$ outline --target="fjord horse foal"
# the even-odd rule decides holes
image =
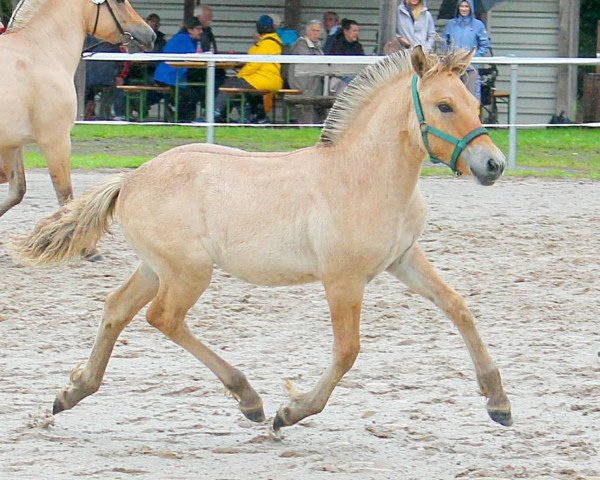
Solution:
[[[275,429],[291,425],[322,410],[340,379],[351,368],[360,349],[359,326],[364,285],[385,270],[440,307],[455,324],[467,345],[490,417],[503,425],[511,425],[511,409],[498,371],[479,336],[472,316],[461,297],[436,274],[417,242],[426,222],[426,206],[417,184],[424,155],[447,164],[458,174],[472,175],[483,185],[492,185],[502,174],[506,160],[479,123],[477,103],[459,79],[473,54],[453,52],[441,57],[424,54],[419,46],[411,53],[397,53],[360,73],[333,107],[316,146],[288,153],[249,153],[239,149],[201,144],[178,147],[159,156],[132,173],[115,176],[40,223],[32,233],[16,242],[15,249],[22,259],[36,263],[53,263],[75,256],[80,251],[94,247],[114,218],[119,221],[124,236],[142,261],[129,280],[108,296],[94,346],[87,362],[73,371],[70,384],[58,392],[53,412],[69,409],[99,388],[117,337],[140,309],[151,301],[146,320],[204,363],[232,393],[244,415],[258,422],[265,418],[261,399],[243,374],[205,346],[188,328],[184,318],[209,284],[214,266],[253,284],[272,286],[320,281],[324,286],[333,328],[332,362],[311,390],[302,393],[286,382],[291,401],[279,409],[272,424]]]

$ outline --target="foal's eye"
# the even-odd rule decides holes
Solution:
[[[453,112],[453,110],[451,106],[446,103],[441,103],[438,105],[438,109],[443,113],[449,113]]]

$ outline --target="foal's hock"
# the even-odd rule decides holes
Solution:
[[[417,184],[422,161],[426,156],[450,166],[458,174],[472,175],[483,185],[492,185],[501,175],[506,161],[480,124],[476,102],[459,79],[473,54],[453,53],[446,56],[425,55],[419,47],[410,54],[402,51],[361,72],[332,108],[318,145],[289,153],[252,153],[222,146],[195,144],[171,149],[131,173],[116,176],[67,205],[14,245],[17,253],[28,262],[49,263],[65,260],[93,248],[115,218],[120,224],[124,236],[142,261],[127,282],[108,296],[95,342],[88,362],[72,371],[71,382],[56,395],[54,413],[69,409],[99,388],[117,336],[148,302],[147,321],[206,365],[232,393],[244,415],[255,422],[265,420],[262,401],[243,374],[209,349],[187,328],[185,316],[209,284],[214,266],[253,284],[276,286],[322,281],[330,309],[334,343],[331,363],[311,390],[299,393],[288,381],[286,388],[292,399],[275,414],[273,428],[288,426],[323,410],[335,386],[352,366],[360,350],[359,327],[363,289],[370,280],[385,270],[434,303],[455,323],[468,348],[482,393],[487,397],[487,410],[492,419],[504,425],[512,424],[510,403],[503,389],[499,373],[478,334],[472,316],[463,299],[439,277],[425,257],[417,241],[426,223],[426,206]]]

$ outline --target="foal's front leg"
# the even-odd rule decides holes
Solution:
[[[328,302],[330,308],[334,339],[333,352],[333,363],[323,374],[314,388],[306,393],[298,392],[288,380],[285,385],[287,393],[292,397],[292,401],[289,405],[280,407],[273,422],[273,430],[278,430],[283,426],[291,426],[306,417],[321,412],[325,406],[332,392],[343,376],[352,367],[360,349],[359,328],[361,306],[365,282],[361,281],[353,282],[345,281],[329,284],[324,282]]]
[[[489,416],[495,421],[505,426],[510,426],[512,422],[510,402],[503,388],[499,372],[489,354],[476,329],[474,320],[465,303],[464,299],[442,280],[426,258],[419,246],[416,244],[386,270],[399,279],[410,288],[435,303],[454,323],[463,337],[474,364],[479,385],[483,394],[488,398],[487,409]]]

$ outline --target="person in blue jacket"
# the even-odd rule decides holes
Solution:
[[[184,22],[184,28],[170,39],[166,44],[163,51],[165,53],[195,53],[197,48],[197,42],[200,38],[203,32],[201,24],[197,17],[192,17]],[[192,121],[195,117],[195,111],[196,103],[201,99],[201,91],[197,88],[180,85],[179,90],[179,118],[183,121]],[[177,78],[180,83],[187,81],[187,68],[175,68],[168,65],[164,62],[161,62],[156,69],[154,76],[154,80],[157,85],[164,86],[175,86]]]
[[[470,51],[475,48],[476,50],[475,56],[480,57],[488,55],[490,51],[490,42],[484,23],[474,17],[474,4],[473,0],[459,0],[457,3],[457,9],[455,17],[449,21],[444,31],[444,36],[447,46],[454,49],[463,49]],[[476,69],[470,65],[463,77],[463,81],[471,93],[479,100],[481,100],[481,81]]]

